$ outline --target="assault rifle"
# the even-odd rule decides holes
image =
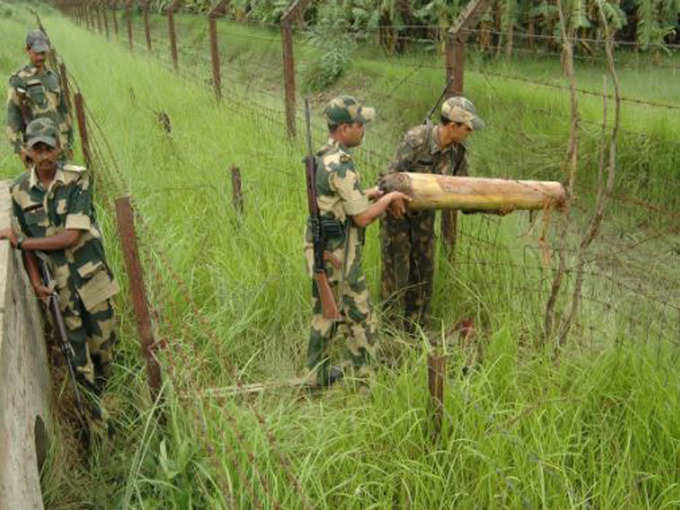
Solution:
[[[429,124],[431,117],[447,94],[450,86],[453,80],[449,80],[446,84],[441,94],[438,99],[434,105],[427,114],[423,123],[424,124]]]
[[[326,243],[325,235],[322,229],[316,191],[316,160],[312,149],[309,100],[305,98],[305,115],[307,135],[308,154],[305,158],[306,181],[308,204],[313,245],[314,260],[313,267],[313,273],[322,307],[323,317],[327,319],[340,319],[340,314],[325,271],[324,254]]]
[[[58,295],[55,289],[55,283],[48,265],[40,256],[36,255],[39,264],[41,276],[44,286],[50,289],[51,292],[47,299],[47,308],[53,320],[53,324],[56,331],[56,335],[59,348],[64,357],[68,368],[69,376],[73,388],[78,419],[81,425],[81,438],[84,445],[89,448],[89,429],[87,416],[85,406],[78,385],[74,363],[75,354],[73,348],[69,342],[63,317],[59,306]]]

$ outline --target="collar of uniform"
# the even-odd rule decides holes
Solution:
[[[31,64],[27,65],[25,69],[28,72],[32,75],[39,75],[38,69],[35,65]],[[44,66],[43,65],[43,75],[46,71],[48,69]]]
[[[337,140],[332,137],[328,137],[327,145],[335,148],[340,149],[346,152],[348,152],[348,148]]]
[[[435,125],[432,129],[429,138],[429,149],[431,156],[441,151],[438,141],[439,126]]]
[[[42,185],[39,180],[37,174],[35,165],[30,168],[29,187],[34,188],[43,189]],[[51,187],[57,182],[65,183],[64,172],[60,165],[58,166],[53,180],[49,187]]]

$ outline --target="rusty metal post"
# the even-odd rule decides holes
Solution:
[[[148,14],[149,4],[148,0],[143,2],[143,8],[144,24],[147,49],[150,52],[152,49],[152,44],[150,28],[149,23],[149,18]]]
[[[107,39],[107,41],[110,37],[109,26],[108,21],[107,10],[107,6],[105,2],[103,2],[99,5],[101,5],[102,14],[105,31],[105,35]]]
[[[69,84],[67,71],[64,63],[62,62],[59,66],[59,70],[61,81],[62,91],[63,89],[63,95],[66,101],[67,107],[70,115],[72,111],[72,103]]]
[[[127,27],[129,46],[130,51],[132,52],[134,48],[133,40],[132,17],[132,0],[128,0],[126,4],[126,9]]]
[[[465,43],[459,33],[453,35],[453,49],[452,47],[453,55],[453,79],[451,87],[451,95],[463,95],[464,75],[465,51]]]
[[[101,17],[100,7],[98,3],[94,2],[93,6],[96,16],[97,31],[101,34],[102,32],[103,34],[103,25]]]
[[[111,12],[114,30],[114,33],[117,40],[119,37],[119,31],[117,17],[116,13],[117,9],[117,2],[114,1],[112,4],[112,12]]]
[[[428,354],[427,362],[428,364],[428,385],[432,412],[433,428],[433,439],[437,438],[441,432],[444,410],[444,385],[446,370],[446,356],[437,356],[433,354]]]
[[[176,37],[176,32],[174,20],[174,11],[176,7],[176,3],[174,1],[168,8],[167,14],[168,20],[168,28],[170,44],[170,48],[174,71],[178,71],[178,61]]]
[[[289,21],[284,19],[281,25],[282,46],[283,56],[283,65],[285,96],[286,122],[288,134],[289,138],[295,138],[296,134],[296,110],[295,77],[295,71],[293,49],[292,29]]]
[[[243,214],[244,210],[244,203],[242,191],[242,180],[240,170],[237,166],[232,166],[231,170],[232,190],[232,201],[235,211],[239,214]]]
[[[221,85],[221,75],[219,51],[217,34],[216,17],[212,12],[209,16],[209,25],[210,47],[212,64],[213,78],[213,84],[216,98],[219,102],[222,98]]]
[[[129,197],[122,197],[115,200],[118,229],[127,270],[130,289],[142,353],[146,362],[147,378],[152,398],[155,402],[161,387],[161,373],[158,361],[154,354],[155,345],[144,282],[143,273],[138,251],[134,223],[134,216]]]
[[[74,96],[75,107],[82,152],[86,165],[92,173],[92,163],[91,154],[89,146],[89,139],[85,111],[84,100],[81,93],[77,92]]]

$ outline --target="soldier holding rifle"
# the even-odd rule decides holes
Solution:
[[[32,162],[29,170],[18,177],[11,188],[13,215],[13,227],[0,231],[0,239],[8,239],[14,247],[22,251],[25,265],[36,295],[45,300],[58,293],[59,306],[73,355],[72,359],[79,382],[97,394],[101,393],[110,374],[113,344],[115,340],[112,298],[118,291],[118,286],[106,261],[101,232],[95,217],[88,177],[85,168],[61,163],[58,130],[50,118],[38,118],[29,123],[26,129],[26,142],[23,149]],[[54,278],[54,289],[41,277],[38,255]]]
[[[308,351],[308,368],[315,373],[317,385],[324,386],[331,385],[343,376],[343,368],[335,367],[331,369],[328,357],[328,344],[340,324],[346,327],[346,344],[349,354],[347,368],[353,367],[357,376],[363,376],[370,371],[369,365],[375,349],[375,327],[366,280],[361,265],[365,228],[398,199],[401,207],[394,207],[394,215],[403,214],[405,201],[411,201],[403,192],[395,191],[383,194],[376,188],[362,190],[360,175],[355,167],[350,149],[362,143],[365,125],[373,119],[375,111],[361,104],[352,96],[339,96],[330,101],[324,111],[329,130],[329,141],[312,156],[308,125],[308,139],[310,154],[307,159],[307,172],[310,213],[306,233],[305,253],[310,274],[314,276],[312,291],[313,297],[313,312]]]

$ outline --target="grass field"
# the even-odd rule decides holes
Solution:
[[[72,455],[68,431],[62,430],[42,479],[47,508],[137,508],[142,509],[237,508],[676,508],[680,499],[680,380],[677,375],[678,236],[676,222],[679,149],[674,137],[680,123],[673,110],[625,104],[620,147],[617,192],[652,203],[660,213],[615,200],[593,252],[579,321],[558,361],[539,342],[551,268],[542,266],[539,242],[543,223],[518,212],[504,218],[464,216],[455,265],[439,257],[434,304],[437,333],[449,355],[444,424],[439,440],[432,442],[425,365],[428,344],[381,330],[381,364],[371,388],[358,390],[350,383],[316,395],[279,387],[260,395],[232,396],[225,389],[241,382],[277,381],[303,373],[309,316],[309,285],[301,255],[305,200],[301,158],[305,151],[303,140],[287,141],[282,124],[279,49],[276,32],[221,22],[220,34],[224,52],[225,101],[217,105],[207,84],[210,66],[191,49],[205,44],[206,27],[180,15],[183,73],[179,77],[139,50],[135,55],[44,8],[43,21],[101,129],[91,128],[104,154],[103,132],[116,161],[105,155],[95,173],[99,219],[105,231],[109,258],[125,289],[117,299],[120,333],[116,371],[106,402],[117,432],[83,465]],[[470,145],[472,175],[561,179],[568,126],[568,103],[565,91],[489,77],[491,72],[559,82],[559,62],[543,59],[501,61],[472,56],[465,86],[489,128],[474,135]],[[315,146],[323,141],[320,113],[324,101],[340,90],[358,94],[376,106],[381,117],[367,132],[366,148],[356,151],[357,164],[367,185],[380,173],[405,127],[419,123],[440,90],[443,71],[413,64],[440,64],[435,55],[382,58],[362,48],[349,71],[332,90],[313,95]],[[158,338],[165,340],[164,426],[152,418],[111,202],[124,193],[132,195],[138,214],[139,238]],[[624,96],[680,104],[674,71],[658,67],[636,55],[636,63],[620,68]],[[592,200],[600,133],[596,124],[583,123],[577,208],[568,241],[574,245]],[[0,18],[0,71],[6,75],[23,63],[22,43],[31,19],[20,4],[11,5],[12,15]],[[480,331],[471,353],[460,348],[450,326],[463,317],[473,317]],[[369,227],[365,268],[374,292],[379,280],[378,226]],[[229,168],[235,164],[243,170],[245,213],[240,219],[232,210]],[[579,87],[595,90],[602,88],[602,69],[590,64],[578,70]],[[5,144],[0,151],[0,170],[5,178],[22,171]],[[582,96],[582,117],[595,123],[601,120],[601,101]],[[318,52],[302,46],[296,53],[301,74]],[[156,111],[166,112],[173,126],[170,136],[158,127]],[[556,242],[556,218],[549,221],[548,242]],[[463,368],[473,354],[478,358],[464,377]]]

